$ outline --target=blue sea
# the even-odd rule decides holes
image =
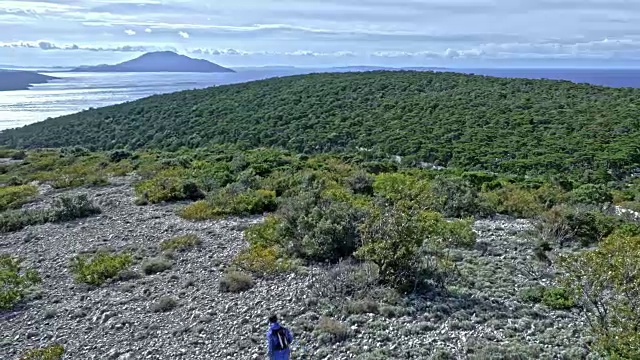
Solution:
[[[95,108],[134,100],[156,94],[264,79],[267,78],[317,72],[365,70],[375,70],[375,68],[310,69],[296,68],[250,68],[238,69],[238,73],[205,74],[189,73],[87,73],[45,72],[43,73],[60,78],[45,84],[34,85],[30,90],[10,91],[0,92],[0,130],[23,126],[50,118],[78,112],[91,107]],[[564,80],[613,87],[640,87],[640,69],[456,69],[451,71],[503,77]]]

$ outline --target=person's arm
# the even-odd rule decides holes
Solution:
[[[286,334],[287,335],[287,339],[290,344],[293,342],[294,338],[292,333],[288,328]]]
[[[271,359],[273,355],[273,345],[271,339],[271,332],[269,331],[266,336],[267,337],[267,341],[268,347],[267,345],[268,351],[268,357]]]

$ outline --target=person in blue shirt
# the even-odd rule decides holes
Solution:
[[[293,334],[286,328],[279,325],[277,315],[272,315],[269,319],[269,328],[267,332],[268,352],[269,359],[274,360],[290,360],[290,345],[293,341]]]

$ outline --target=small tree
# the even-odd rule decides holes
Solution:
[[[475,236],[468,221],[446,222],[440,213],[411,210],[409,207],[398,204],[391,208],[379,209],[364,223],[361,229],[362,246],[356,251],[356,256],[363,260],[371,261],[379,267],[380,277],[383,282],[399,287],[407,289],[412,286],[414,291],[426,281],[430,280],[441,287],[450,273],[450,264],[447,249],[456,246],[472,246],[475,242]]]
[[[630,236],[629,233],[617,232],[607,238],[595,249],[559,258],[559,267],[563,272],[563,284],[570,289],[596,339],[594,350],[611,358],[636,359],[640,358],[640,292],[640,236]]]

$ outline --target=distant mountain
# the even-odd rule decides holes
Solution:
[[[236,71],[221,66],[203,59],[195,59],[168,51],[156,52],[147,53],[135,59],[114,65],[83,66],[70,70],[73,72],[191,72],[212,73],[223,72],[227,73]]]
[[[57,79],[57,78],[29,71],[4,70],[0,70],[0,91],[23,90],[28,90],[31,85],[45,83],[51,80]]]

